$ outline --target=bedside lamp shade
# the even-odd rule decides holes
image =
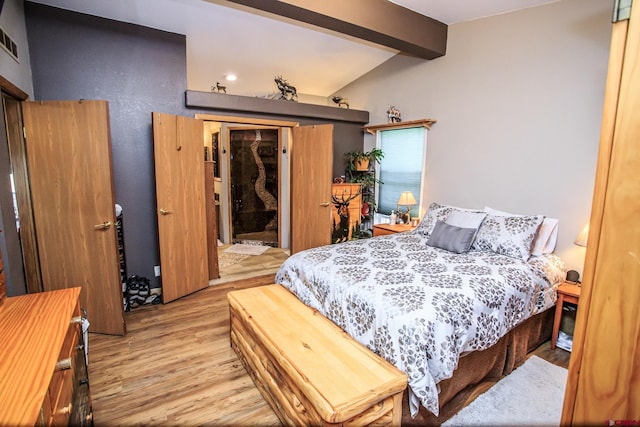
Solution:
[[[417,202],[411,191],[402,192],[397,204],[398,206],[398,213],[400,218],[402,218],[402,222],[406,224],[410,223],[411,216],[410,212],[412,204],[416,206]],[[408,210],[404,213],[400,212],[400,206],[406,206]]]
[[[411,206],[417,204],[417,203],[414,196],[411,191],[406,191],[401,194],[401,195],[398,201],[398,206]]]
[[[588,236],[589,230],[589,223],[587,223],[583,228],[577,237],[574,242],[575,245],[586,247],[587,245]]]

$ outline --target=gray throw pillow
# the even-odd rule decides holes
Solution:
[[[473,240],[477,230],[473,228],[463,228],[450,225],[442,221],[438,220],[427,242],[428,247],[429,246],[435,247],[459,254],[468,252],[473,242]]]

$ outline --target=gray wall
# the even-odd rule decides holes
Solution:
[[[433,201],[473,208],[492,207],[521,214],[542,214],[559,219],[559,239],[556,251],[570,267],[582,271],[585,249],[572,244],[585,222],[589,221],[611,33],[612,0],[563,0],[558,2],[492,17],[450,25],[447,55],[430,62],[398,55],[338,92],[349,98],[352,108],[370,111],[372,124],[386,122],[385,112],[389,104],[394,105],[402,112],[403,121],[430,117],[438,121],[428,133],[426,192],[421,196],[426,205]],[[369,146],[374,143],[373,137],[366,137],[365,144]]]
[[[54,8],[25,1],[25,15],[27,26],[35,100],[102,99],[109,100],[116,203],[123,206],[125,243],[128,273],[149,277],[155,286],[158,282],[153,276],[153,266],[159,264],[154,175],[151,113],[155,111],[192,117],[195,113],[224,114],[214,110],[185,109],[184,94],[187,88],[186,75],[186,44],[184,36]],[[342,154],[362,145],[363,135],[360,124],[335,123],[334,138],[334,175],[344,174]],[[301,125],[327,123],[322,120],[295,118]],[[292,118],[254,114],[255,117],[288,120]]]
[[[115,193],[115,201],[123,207],[125,244],[128,272],[153,279],[153,266],[159,263],[155,197],[151,113],[155,111],[173,114],[186,114],[182,100],[186,85],[185,36],[178,35],[25,2],[25,15],[31,60],[35,100],[105,99],[109,102]]]

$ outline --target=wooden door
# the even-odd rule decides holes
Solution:
[[[122,287],[120,275],[115,216],[108,106],[107,101],[44,101],[22,103],[26,140],[25,139],[36,233],[43,288],[46,291],[81,286],[81,305],[86,309],[91,332],[121,335],[125,333]]]
[[[577,313],[575,333],[561,423],[563,425],[624,425],[637,423],[640,418],[640,382],[637,377],[640,370],[640,285],[640,224],[640,131],[638,113],[640,109],[640,6],[633,4],[630,19],[614,23],[605,98],[595,185],[582,290]]]
[[[332,206],[331,199],[333,152],[333,125],[316,125],[296,127],[292,128],[291,167],[291,252],[296,253],[306,249],[326,245],[331,243]]]
[[[153,112],[153,122],[157,209],[163,300],[166,303],[209,286],[205,190],[204,155],[202,140],[203,124],[202,120]]]

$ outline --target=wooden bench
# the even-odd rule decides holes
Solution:
[[[230,307],[231,343],[254,382],[284,425],[369,425],[401,425],[402,396],[408,380],[405,374],[354,340],[338,327],[315,310],[305,305],[282,285],[269,285],[230,292],[228,298]]]

